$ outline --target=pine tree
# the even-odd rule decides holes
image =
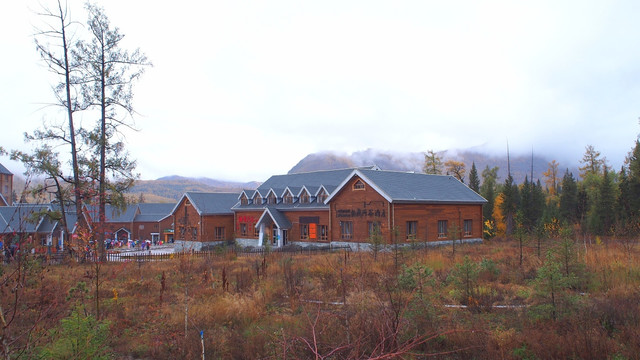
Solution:
[[[498,220],[493,217],[494,206],[496,197],[497,175],[498,167],[494,167],[490,169],[487,164],[481,175],[483,179],[482,185],[480,187],[480,194],[487,200],[487,204],[483,205],[483,218],[487,220]]]
[[[614,222],[615,189],[613,179],[606,166],[603,166],[603,175],[597,190],[596,198],[590,213],[590,227],[593,233],[603,235],[608,234]]]
[[[506,180],[502,190],[502,194],[504,195],[504,201],[502,204],[502,210],[505,221],[506,231],[506,235],[509,236],[513,234],[515,223],[515,216],[518,209],[519,203],[519,194],[518,187],[515,183],[512,176],[509,174]]]
[[[469,175],[469,187],[478,194],[480,191],[480,179],[479,179],[476,167],[475,162],[473,162],[472,165]]]
[[[559,202],[559,214],[561,219],[569,223],[575,223],[578,219],[578,187],[572,173],[571,174],[567,168],[562,180]]]

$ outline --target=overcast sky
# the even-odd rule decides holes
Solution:
[[[322,151],[349,153],[370,148],[399,152],[477,148],[493,153],[505,153],[507,139],[513,153],[539,153],[565,164],[578,164],[586,145],[593,145],[618,170],[640,131],[640,1],[467,1],[152,1],[109,0],[101,3],[111,21],[125,36],[124,48],[140,48],[154,64],[134,87],[137,133],[127,133],[128,148],[144,180],[174,174],[243,181],[258,180],[286,172],[308,153]],[[36,1],[2,1],[0,29],[0,147],[27,150],[22,133],[35,130],[44,119],[64,119],[64,115],[42,105],[52,101],[51,86],[54,82],[36,53],[32,35],[40,20],[29,10],[39,8]],[[69,1],[72,18],[86,24],[82,1]],[[17,174],[23,168],[0,156],[0,162]]]

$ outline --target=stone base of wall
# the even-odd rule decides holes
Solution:
[[[303,248],[312,247],[320,248],[333,247],[349,247],[354,251],[372,251],[372,245],[368,243],[336,241],[330,242],[313,242],[291,241],[286,244],[292,246],[298,246]],[[447,240],[445,241],[439,241],[419,242],[398,244],[398,248],[404,248],[421,249],[427,247],[449,246],[453,244],[453,240]],[[236,239],[236,245],[243,247],[258,247],[258,240],[254,239]],[[484,239],[478,238],[471,239],[455,240],[456,245],[463,244],[471,244],[482,243]],[[385,244],[380,247],[379,251],[391,251],[394,249],[394,245]]]
[[[238,246],[243,247],[258,247],[259,240],[257,239],[240,238],[236,238],[235,242]]]
[[[211,251],[216,247],[225,245],[227,243],[224,241],[202,242],[193,241],[175,240],[174,245],[174,252],[200,251]]]

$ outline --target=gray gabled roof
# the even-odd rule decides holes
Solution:
[[[264,221],[266,216],[270,217],[277,227],[281,229],[291,229],[291,224],[289,220],[277,209],[273,207],[267,207],[264,211],[262,215],[256,224],[256,228]]]
[[[107,204],[105,207],[105,221],[109,223],[116,222],[132,222],[139,208],[135,205],[127,205],[125,209],[120,209],[115,206]],[[99,207],[95,205],[90,205],[86,207],[91,217],[91,221],[95,223],[99,222]]]
[[[191,203],[200,215],[220,215],[233,214],[232,208],[238,201],[239,193],[220,193],[198,192],[187,192],[182,196],[188,198]],[[176,210],[178,205],[183,201],[181,200],[173,209],[172,214]]]
[[[481,196],[452,176],[436,175],[390,171],[354,170],[352,174],[344,180],[340,187],[331,194],[327,200],[328,203],[352,177],[358,176],[367,183],[390,202],[450,203],[463,204],[482,204],[487,201]]]
[[[172,203],[142,203],[138,205],[138,211],[135,216],[134,219],[135,222],[157,222],[165,218],[171,214],[176,205]]]
[[[0,163],[0,174],[13,175],[9,170]]]
[[[262,194],[266,194],[270,189],[281,189],[280,192],[276,191],[277,194],[281,194],[283,189],[290,188],[301,188],[302,186],[311,187],[319,187],[323,185],[327,188],[330,186],[338,186],[354,169],[342,169],[338,170],[318,171],[294,174],[279,175],[275,175],[271,177],[265,182],[258,187],[258,191]]]
[[[49,232],[48,231],[49,228],[53,228],[55,222],[43,214],[52,209],[47,205],[24,204],[20,204],[16,206],[10,206],[0,207],[0,218],[3,218],[0,222],[0,233],[35,233],[41,231],[39,228],[45,221],[47,223],[42,231]]]

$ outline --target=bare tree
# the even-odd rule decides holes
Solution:
[[[31,155],[24,153],[13,154],[37,172],[46,174],[54,181],[56,188],[56,196],[61,207],[62,214],[64,214],[66,202],[72,200],[75,205],[76,214],[80,214],[82,210],[83,196],[79,158],[78,136],[82,136],[82,130],[77,128],[74,122],[74,114],[83,109],[78,99],[77,88],[84,80],[79,70],[79,65],[76,59],[71,56],[72,41],[68,33],[76,24],[70,20],[68,7],[58,0],[56,9],[43,6],[37,13],[44,21],[40,28],[36,29],[35,36],[36,48],[49,70],[61,79],[53,88],[56,101],[53,105],[63,108],[66,114],[66,123],[50,124],[45,123],[43,130],[37,130],[32,134],[25,134],[25,140],[30,141],[39,141],[48,144],[64,144],[69,146],[69,154],[71,158],[72,176],[65,175],[58,159],[58,154],[51,151],[51,146],[43,145]],[[71,185],[72,192],[68,197],[63,190],[63,184]],[[65,233],[69,233],[69,226],[62,215]]]
[[[91,175],[98,183],[98,250],[102,259],[105,254],[104,239],[105,208],[107,202],[122,205],[124,201],[123,193],[133,185],[138,175],[134,173],[136,162],[129,159],[122,140],[121,127],[133,129],[131,118],[134,113],[132,102],[133,98],[133,84],[143,74],[145,66],[151,65],[144,54],[137,49],[131,53],[121,48],[121,42],[124,37],[117,28],[112,29],[109,20],[102,9],[87,3],[86,8],[89,14],[88,27],[91,37],[90,41],[80,41],[73,53],[82,65],[83,76],[86,80],[81,87],[85,107],[99,109],[99,123],[89,136],[90,143],[94,151],[92,157],[87,160]]]

